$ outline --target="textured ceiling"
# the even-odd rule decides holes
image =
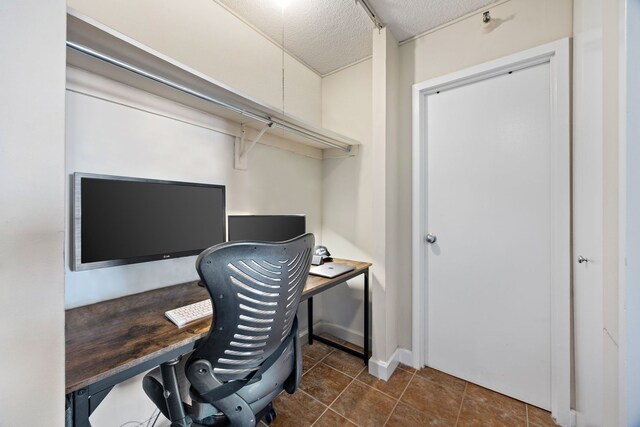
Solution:
[[[372,51],[372,36],[373,24],[363,9],[353,0],[215,0],[278,44],[282,45],[283,23],[284,21],[284,45],[286,50],[321,75],[327,74],[370,56]],[[429,30],[492,3],[497,0],[369,0],[378,15],[399,42]],[[283,1],[287,3],[283,11],[279,4]]]
[[[390,30],[399,42],[406,40],[424,32],[437,27],[497,1],[498,0],[368,0],[382,21]]]

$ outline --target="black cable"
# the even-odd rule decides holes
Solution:
[[[160,415],[160,412],[157,413],[159,414],[157,414],[155,419],[152,425],[150,426],[153,427],[154,427]]]
[[[151,421],[156,413],[157,409],[155,409],[147,420],[141,421],[132,421],[124,422],[126,423],[120,425],[120,427],[124,427],[128,425],[134,425],[134,427],[144,427],[142,426],[148,427]],[[156,417],[156,421],[160,414],[159,410],[158,413]],[[154,420],[154,424],[155,426],[155,422]]]

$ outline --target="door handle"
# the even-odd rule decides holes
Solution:
[[[427,234],[425,239],[428,243],[432,244],[436,242],[437,240],[437,236],[432,234]]]
[[[584,263],[589,262],[589,259],[586,258],[582,256],[579,256],[577,260],[579,261],[577,262],[581,264]]]

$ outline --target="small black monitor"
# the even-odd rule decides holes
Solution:
[[[292,239],[306,233],[306,221],[304,215],[230,215],[228,218],[228,229],[229,241],[266,241],[279,242]]]

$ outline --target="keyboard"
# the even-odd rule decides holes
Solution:
[[[167,311],[164,315],[180,328],[189,323],[206,317],[212,315],[212,310],[211,299],[205,300]]]

